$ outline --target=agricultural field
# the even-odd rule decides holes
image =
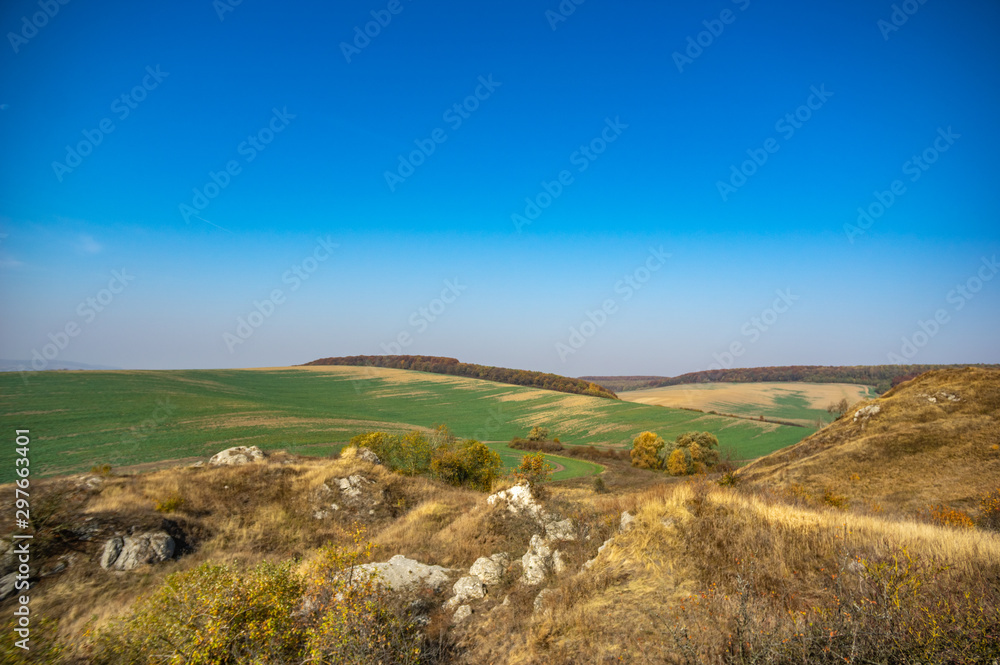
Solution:
[[[737,459],[752,459],[795,443],[812,433],[814,429],[755,422],[656,406],[500,384],[476,379],[385,368],[321,366],[243,370],[127,371],[65,371],[30,374],[25,382],[18,373],[0,373],[0,420],[7,431],[30,428],[32,472],[46,475],[85,471],[101,463],[123,468],[165,461],[204,458],[227,447],[245,445],[315,456],[332,454],[355,434],[377,429],[394,433],[446,424],[460,437],[503,443],[537,425],[545,425],[566,444],[589,444],[625,448],[639,431],[652,430],[669,440],[688,430],[710,430]],[[558,461],[572,473],[594,472],[575,459]],[[13,480],[13,464],[0,465],[0,483]],[[8,461],[13,452],[9,447],[3,454]]]
[[[842,383],[762,382],[758,383],[704,383],[669,386],[620,393],[620,399],[630,402],[676,408],[695,409],[755,418],[759,416],[813,426],[819,420],[827,424],[834,419],[826,410],[827,406],[846,398],[849,404],[876,397],[868,386]]]

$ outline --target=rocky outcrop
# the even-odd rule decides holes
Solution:
[[[505,507],[508,512],[517,516],[527,516],[539,522],[544,523],[546,514],[543,508],[534,498],[529,487],[525,482],[505,490],[501,491],[489,496],[487,500],[488,505],[493,506],[495,505]]]
[[[632,523],[636,518],[628,512],[626,511],[621,514],[620,520],[620,529],[622,532],[626,532],[631,529]]]
[[[407,590],[428,589],[436,592],[442,590],[450,581],[455,571],[435,565],[427,565],[400,555],[396,555],[387,562],[366,564],[357,567],[360,571],[374,573],[378,582],[387,586],[393,590]]]
[[[382,463],[379,457],[370,449],[366,447],[357,448],[356,457],[361,460],[376,465],[378,465]]]
[[[496,586],[500,584],[504,573],[506,569],[510,564],[510,557],[505,553],[497,553],[488,558],[483,556],[477,559],[469,570],[469,574],[476,577],[484,584],[488,586]]]
[[[528,551],[521,557],[522,569],[522,576],[520,580],[525,585],[536,585],[541,583],[552,573],[561,573],[565,568],[565,563],[560,552],[552,549],[542,537],[536,534],[532,536]]]
[[[453,623],[457,624],[463,621],[473,614],[472,609],[469,605],[461,605],[455,612],[452,618]]]
[[[576,529],[572,520],[568,518],[560,521],[551,521],[545,524],[546,534],[547,541],[571,541],[576,540]]]
[[[453,588],[454,596],[445,603],[445,607],[450,609],[458,605],[467,604],[468,601],[481,599],[485,597],[487,593],[487,587],[480,578],[474,575],[468,575],[461,578],[454,584]]]
[[[108,540],[103,548],[100,560],[101,568],[119,571],[128,571],[146,564],[153,564],[168,560],[173,557],[176,547],[174,539],[168,534],[164,532],[147,532],[122,538],[117,536]]]
[[[240,465],[257,462],[263,460],[265,456],[264,452],[256,446],[240,446],[227,449],[220,452],[213,456],[209,461],[209,466],[229,466]]]

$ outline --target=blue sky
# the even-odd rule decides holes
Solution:
[[[342,2],[144,3],[14,0],[0,10],[5,42],[0,48],[0,294],[4,307],[0,357],[143,368],[249,367],[294,364],[325,356],[384,353],[403,335],[400,351],[568,374],[675,374],[718,366],[844,364],[1000,362],[1000,284],[992,258],[1000,252],[997,117],[1000,9],[996,3],[924,1],[899,4],[872,2],[601,2]],[[858,227],[859,206],[875,214]]]

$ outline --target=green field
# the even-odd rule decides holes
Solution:
[[[314,367],[253,370],[123,371],[44,372],[28,375],[26,382],[16,373],[0,373],[0,418],[10,442],[0,460],[0,483],[14,479],[14,429],[31,430],[31,468],[35,474],[56,474],[86,470],[98,463],[117,467],[211,455],[231,445],[257,445],[264,449],[314,455],[328,454],[355,435],[375,428],[395,433],[447,423],[458,436],[503,443],[537,425],[545,425],[566,444],[595,444],[626,448],[638,432],[651,429],[667,439],[692,429],[711,431],[740,458],[754,458],[800,441],[813,430],[708,415],[689,411],[500,384],[474,379],[391,369],[354,367]],[[566,467],[584,461],[559,459]]]

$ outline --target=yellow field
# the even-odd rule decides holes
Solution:
[[[688,384],[625,392],[618,394],[622,400],[645,404],[677,408],[687,408],[753,417],[763,416],[803,424],[813,424],[821,417],[825,422],[831,419],[825,407],[846,398],[850,405],[866,398],[868,390],[865,386],[838,383],[822,384],[798,382],[777,383],[712,383]]]

